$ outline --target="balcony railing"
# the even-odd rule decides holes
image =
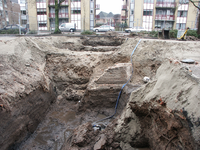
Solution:
[[[21,19],[24,20],[28,19],[27,18],[27,16],[25,15],[21,15]]]
[[[174,2],[157,2],[156,5],[156,7],[167,8],[175,8],[176,7],[176,3]]]
[[[122,21],[123,20],[127,20],[127,17],[125,16],[121,16]]]
[[[97,20],[101,19],[100,18],[100,15],[96,15],[95,18]]]
[[[49,0],[49,5],[55,5],[55,0]],[[66,0],[60,4],[62,5],[60,6],[64,5],[68,5],[68,0]],[[58,1],[59,1],[60,0],[58,0]]]
[[[100,4],[96,4],[95,9],[98,10],[100,9]]]
[[[69,18],[69,14],[67,13],[59,13],[59,18]],[[49,17],[51,18],[55,18],[55,13],[49,13]]]
[[[170,21],[174,21],[175,20],[175,16],[173,15],[156,15],[155,18],[155,20],[161,20]]]
[[[122,5],[122,10],[127,10],[127,5]]]

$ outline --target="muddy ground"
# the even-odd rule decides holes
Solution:
[[[139,40],[138,38],[116,37],[73,37],[73,38],[62,36],[52,36],[47,37],[21,37],[9,40],[0,40],[0,71],[0,116],[2,120],[0,123],[0,145],[1,149],[36,150],[59,150],[114,149],[124,150],[139,149],[200,149],[200,113],[199,109],[200,103],[199,90],[200,67],[198,62],[200,62],[200,42],[190,41],[179,41],[142,39],[132,57],[133,65],[130,61],[130,57],[132,52]],[[132,65],[134,70],[131,80],[125,87],[122,92],[116,114],[110,119],[97,122],[106,117],[113,115],[115,108],[117,98],[122,87],[128,80],[132,73]],[[192,59],[196,62],[192,64],[180,62],[184,59]],[[144,83],[143,78],[146,76],[150,78],[149,83]],[[94,125],[99,126],[94,128]]]

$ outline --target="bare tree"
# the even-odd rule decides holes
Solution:
[[[55,0],[55,29],[54,33],[61,33],[59,29],[59,11],[61,3],[65,1],[66,0]]]
[[[197,1],[189,0],[194,6],[195,7],[200,11],[200,8],[198,4],[194,4],[196,3],[200,3],[200,1]],[[198,25],[197,34],[200,34],[200,14],[199,12],[198,21]]]

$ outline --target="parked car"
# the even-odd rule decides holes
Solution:
[[[22,33],[26,34],[27,30],[26,28],[19,25],[7,25],[7,26],[1,29],[2,30],[8,30],[12,31],[13,29],[13,31],[17,29],[18,31],[20,27],[21,33]]]
[[[133,28],[129,28],[125,29],[125,32],[130,33],[130,32],[134,32],[147,31],[142,27],[131,27]]]
[[[74,23],[62,23],[59,27],[59,29],[63,32],[69,32],[67,31],[71,32],[75,32],[76,30],[76,24]]]
[[[109,25],[102,25],[102,26],[94,28],[93,29],[94,32],[104,32],[111,31],[115,31],[115,27],[113,27]]]

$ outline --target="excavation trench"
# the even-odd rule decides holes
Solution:
[[[0,101],[1,105],[1,112],[0,114],[2,119],[0,133],[0,146],[4,149],[16,149],[20,150],[27,149],[43,150],[92,149],[117,149],[128,150],[137,148],[142,150],[151,149],[199,149],[199,117],[198,112],[199,98],[198,94],[199,90],[199,64],[186,65],[174,59],[182,59],[183,55],[179,57],[178,52],[174,53],[180,46],[179,43],[171,43],[142,40],[133,56],[133,65],[130,61],[130,56],[139,39],[130,39],[115,37],[88,37],[78,38],[56,37],[47,37],[45,38],[23,38],[16,41],[10,41],[13,46],[13,54],[9,53],[5,53],[1,55],[0,67],[2,80],[0,86],[1,97]],[[122,87],[129,79],[132,73],[132,66],[134,70],[133,75],[130,81],[124,88],[117,107],[117,112],[113,118],[97,122],[104,118],[112,115],[115,111],[116,101]],[[199,45],[197,44],[189,54],[195,60],[199,53],[197,50]],[[150,83],[144,83],[143,79],[147,75],[150,79]],[[188,50],[189,44],[183,44],[182,50]],[[2,47],[7,44],[1,43]],[[168,58],[173,55],[174,57]]]

